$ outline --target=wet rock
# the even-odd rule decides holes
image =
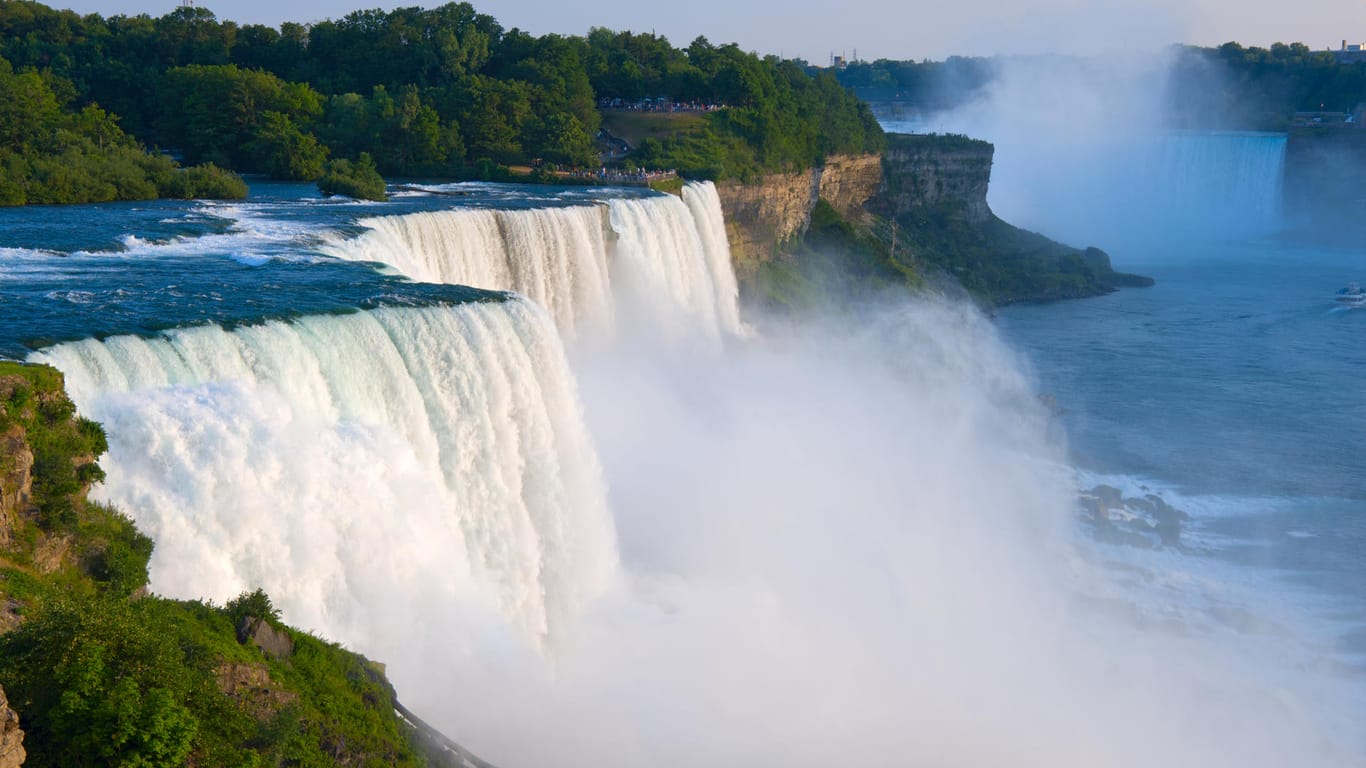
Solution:
[[[1080,494],[1079,500],[1085,516],[1095,525],[1097,538],[1102,541],[1152,549],[1154,534],[1161,547],[1180,547],[1182,524],[1190,519],[1188,514],[1172,506],[1156,494],[1147,494],[1142,497],[1125,497],[1119,489],[1106,485],[1098,485]]]

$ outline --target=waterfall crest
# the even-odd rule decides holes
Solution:
[[[670,333],[741,334],[736,284],[719,199],[712,183],[685,184],[681,199],[670,195],[611,199],[601,204],[517,210],[460,209],[368,218],[359,222],[369,230],[355,239],[325,245],[323,251],[340,259],[382,262],[414,280],[516,291],[547,309],[564,335],[614,330],[624,310],[632,323],[644,322]]]

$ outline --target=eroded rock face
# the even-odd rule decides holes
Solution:
[[[758,265],[776,257],[783,246],[802,236],[809,225],[811,213],[819,199],[824,198],[844,216],[854,216],[882,187],[883,171],[881,158],[877,155],[837,156],[827,158],[825,166],[801,172],[766,175],[756,182],[725,181],[717,184],[737,276],[742,280],[753,274]]]
[[[216,681],[220,691],[237,701],[256,719],[265,720],[277,714],[281,709],[298,701],[297,694],[284,689],[270,678],[266,665],[262,663],[223,663],[215,669]]]
[[[758,265],[776,257],[781,247],[804,233],[819,190],[819,180],[813,170],[799,173],[773,174],[751,183],[729,181],[716,184],[723,212],[733,260],[738,278],[742,280],[753,274]]]
[[[824,199],[846,218],[853,218],[879,192],[883,184],[883,160],[877,155],[841,156],[828,157],[825,167],[819,170],[818,185],[819,197]]]
[[[985,142],[963,141],[961,146],[931,137],[898,137],[890,142],[884,154],[889,182],[882,196],[882,206],[898,216],[918,208],[932,208],[946,203],[961,207],[968,222],[978,224],[988,221],[992,214],[986,201],[995,147]]]
[[[16,425],[0,435],[0,547],[9,546],[13,531],[18,523],[19,515],[27,511],[31,505],[33,454],[27,442],[24,429]]]
[[[260,648],[265,655],[273,659],[279,660],[287,658],[294,653],[294,645],[292,639],[284,632],[276,629],[267,622],[259,618],[251,617],[244,617],[238,625],[237,630],[238,641],[243,644],[251,643]]]
[[[0,768],[16,768],[24,763],[26,755],[23,745],[24,734],[20,727],[18,714],[10,707],[3,689],[0,689]]]

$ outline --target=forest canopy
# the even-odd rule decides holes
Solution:
[[[681,49],[662,36],[594,29],[587,36],[529,35],[459,2],[430,9],[362,10],[315,24],[244,25],[218,20],[208,8],[182,7],[162,17],[81,15],[22,0],[0,0],[0,53],[17,73],[52,83],[77,113],[93,104],[142,144],[183,154],[185,159],[283,179],[317,179],[328,160],[371,156],[381,174],[463,177],[496,165],[549,163],[583,169],[599,165],[600,104],[650,99],[715,105],[692,131],[653,138],[626,160],[707,178],[742,177],[761,172],[812,167],[830,153],[876,151],[883,137],[872,114],[828,73],[809,71],[798,63],[700,39]]]

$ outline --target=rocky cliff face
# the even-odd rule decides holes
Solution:
[[[858,210],[877,194],[882,185],[882,161],[877,155],[831,156],[824,167],[796,173],[772,174],[752,183],[732,181],[719,183],[717,188],[721,201],[737,275],[742,281],[752,275],[759,264],[775,258],[784,246],[801,237],[808,227],[811,213],[818,199],[824,198],[846,215]]]
[[[776,257],[782,246],[798,237],[805,231],[819,187],[819,181],[814,171],[769,175],[752,184],[733,181],[718,183],[717,188],[723,211],[737,277],[742,280],[752,275],[758,264]]]
[[[786,245],[803,236],[809,224],[810,214],[818,199],[824,199],[846,218],[859,219],[865,209],[896,218],[918,209],[956,209],[969,224],[985,224],[992,215],[986,200],[994,149],[990,143],[958,137],[891,135],[884,155],[831,156],[823,167],[797,173],[773,174],[752,183],[723,182],[718,185],[737,273],[742,281],[753,275],[759,264],[777,257]]]
[[[957,137],[890,135],[884,158],[887,183],[878,202],[880,207],[897,216],[903,215],[917,208],[932,208],[946,206],[961,207],[962,214],[970,224],[980,224],[989,220],[992,214],[986,200],[995,148],[990,143]]]
[[[878,155],[860,155],[856,156],[834,156],[828,159],[824,168],[816,170],[818,194],[844,216],[852,217],[881,191],[884,180],[884,163]]]
[[[18,714],[10,707],[4,691],[0,688],[0,768],[17,768],[25,762],[26,754],[23,744],[24,734],[20,727]]]
[[[25,431],[21,426],[15,425],[0,434],[0,547],[7,547],[10,543],[12,532],[18,523],[18,516],[30,506],[32,487],[31,473],[34,460],[34,456],[27,443]]]
[[[26,431],[20,424],[11,423],[7,428],[2,423],[11,420],[17,416],[6,411],[10,398],[17,388],[24,386],[24,378],[17,376],[0,376],[0,547],[9,546],[12,532],[18,524],[20,514],[30,510],[32,491],[32,471],[34,456],[28,444]]]

